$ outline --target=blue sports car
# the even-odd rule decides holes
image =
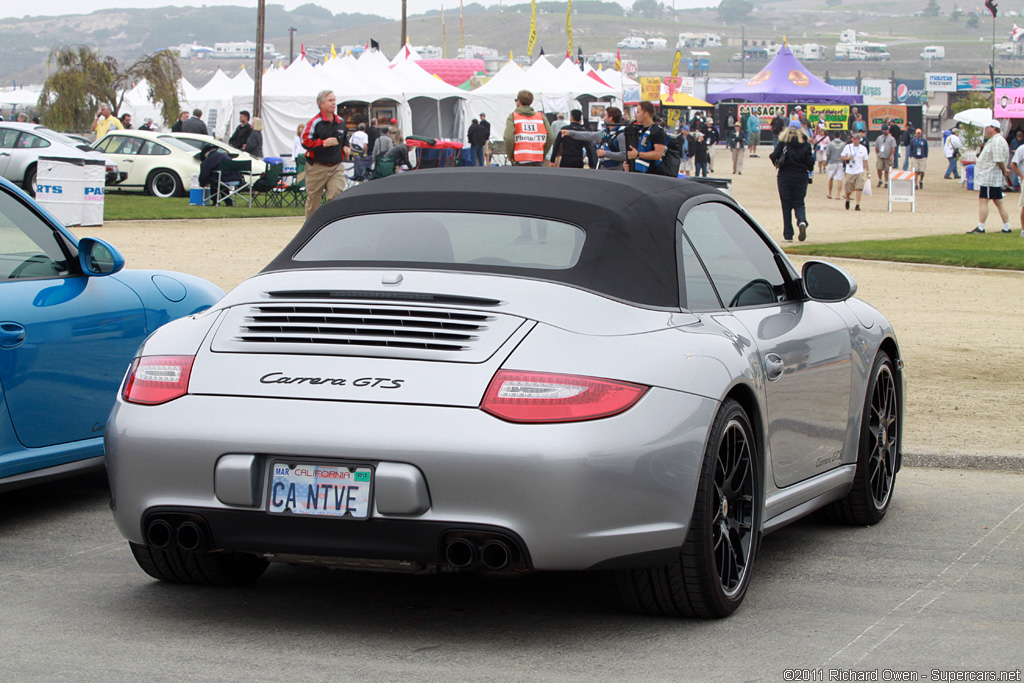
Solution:
[[[179,273],[143,270],[124,270],[124,257],[108,243],[92,238],[78,239],[20,189],[0,177],[0,491],[103,466],[103,430],[123,375],[142,341],[157,328],[174,319],[205,310],[223,296],[223,291],[203,279]]]

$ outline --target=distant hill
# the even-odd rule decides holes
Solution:
[[[965,19],[952,23],[947,16],[932,18],[913,16],[924,8],[928,0],[911,0],[906,3],[860,3],[850,0],[831,6],[824,0],[770,0],[755,3],[756,10],[744,20],[746,39],[821,43],[832,52],[840,31],[853,27],[873,41],[886,43],[893,56],[892,62],[858,63],[827,61],[812,64],[815,72],[842,75],[888,76],[894,70],[908,78],[925,70],[927,64],[917,58],[925,44],[946,45],[947,60],[932,66],[937,70],[984,71],[990,61],[992,21],[986,11],[976,28],[967,27]],[[213,46],[214,42],[255,40],[256,10],[242,7],[168,7],[96,11],[89,14],[0,20],[0,84],[39,82],[46,77],[45,59],[56,42],[85,43],[122,60],[183,43]],[[573,41],[587,53],[615,52],[617,43],[628,35],[666,38],[669,49],[622,51],[623,57],[638,59],[641,72],[668,73],[677,36],[681,32],[712,32],[721,34],[727,45],[711,50],[712,75],[740,75],[740,64],[728,61],[739,49],[740,25],[724,25],[714,7],[678,11],[673,22],[669,2],[647,3],[648,13],[624,13],[621,4],[596,0],[574,0]],[[393,55],[401,45],[400,22],[369,14],[337,14],[311,3],[287,12],[280,4],[267,6],[266,37],[279,53],[288,54],[288,27],[296,27],[295,53],[303,43],[310,46],[365,44],[375,38],[386,54]],[[530,3],[506,4],[499,8],[472,3],[465,5],[464,43],[494,48],[503,56],[525,54],[530,22]],[[408,17],[408,35],[414,45],[447,45],[447,56],[455,57],[462,41],[458,8],[446,11],[443,30],[439,11]],[[538,37],[534,55],[542,47],[547,55],[560,59],[567,47],[565,2],[538,2]],[[199,87],[220,67],[233,75],[243,64],[252,69],[253,61],[193,59],[182,62],[184,74]],[[997,42],[1007,40],[1015,18],[1000,15],[996,22]],[[757,72],[761,65],[746,64],[745,74]],[[996,71],[1011,72],[1010,64],[1001,62]]]

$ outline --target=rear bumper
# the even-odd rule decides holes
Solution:
[[[689,522],[708,428],[717,406],[713,400],[654,387],[634,408],[614,418],[569,424],[521,425],[504,422],[473,408],[227,397],[189,396],[158,407],[118,403],[108,423],[106,439],[108,471],[115,504],[114,517],[123,536],[142,544],[146,517],[161,510],[194,513],[207,521],[215,548],[261,553],[282,553],[430,562],[439,561],[442,535],[452,529],[487,528],[517,539],[535,569],[585,569],[621,558],[681,547]],[[382,476],[376,487],[371,520],[314,519],[266,514],[265,466],[281,455],[296,461],[364,463],[379,469],[388,462],[421,471],[430,498],[425,510],[409,514],[384,514],[379,509],[396,496]],[[238,500],[217,490],[217,463],[225,454],[254,454],[255,506],[223,503]]]

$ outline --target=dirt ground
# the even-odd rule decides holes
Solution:
[[[905,451],[939,455],[1024,455],[1024,365],[1019,344],[1024,343],[1024,273],[847,260],[836,261],[858,280],[858,296],[881,310],[894,324],[906,363],[908,385]],[[78,229],[76,233],[107,239],[125,254],[129,267],[177,270],[201,275],[228,290],[266,265],[297,231],[303,221],[299,217],[280,219],[224,220],[119,221],[97,228]],[[826,201],[827,181],[819,174],[807,192],[808,242],[827,242],[965,232],[976,224],[978,199],[961,185],[941,178],[946,165],[940,154],[932,153],[915,214],[908,204],[895,205],[889,214],[882,189],[862,200],[862,211],[845,210],[841,201]],[[747,158],[742,176],[732,176],[727,153],[719,148],[716,176],[734,179],[733,194],[777,240],[781,240],[781,212],[768,147],[760,147],[760,158]],[[989,234],[976,236],[983,240],[1016,240],[1024,251],[1016,194],[1007,200],[1014,234],[1000,235],[1000,221],[994,209],[988,219]]]

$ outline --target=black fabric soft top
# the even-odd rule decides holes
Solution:
[[[381,266],[380,262],[293,261],[292,256],[324,226],[344,217],[367,214],[413,211],[477,212],[552,219],[580,226],[587,233],[578,263],[568,270],[547,270],[479,264],[443,264],[443,270],[497,273],[561,282],[647,306],[676,308],[680,305],[676,258],[675,225],[680,206],[694,196],[712,194],[731,204],[725,195],[695,182],[633,173],[571,169],[513,168],[464,168],[418,171],[376,180],[347,191],[315,212],[284,250],[262,272],[322,268]],[[401,263],[400,268],[439,268],[438,264]]]

